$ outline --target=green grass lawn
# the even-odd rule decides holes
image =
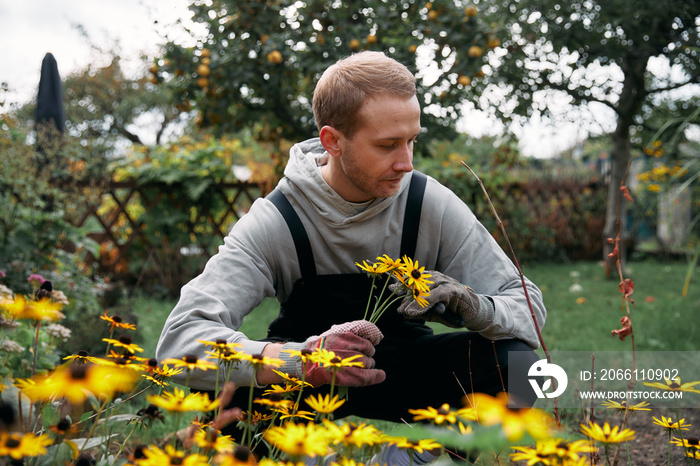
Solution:
[[[601,351],[631,350],[631,338],[622,341],[611,335],[611,330],[620,328],[620,319],[624,314],[618,279],[606,279],[600,264],[592,262],[563,264],[524,264],[524,274],[541,288],[548,313],[546,323],[542,331],[544,341],[550,351],[581,351],[593,349]],[[695,320],[700,306],[700,284],[696,276],[691,282],[687,296],[681,296],[687,269],[686,262],[663,262],[649,260],[629,263],[624,276],[634,281],[634,304],[630,307],[636,347],[640,351],[694,351],[700,346],[700,327]],[[140,341],[144,348],[144,355],[152,355],[165,318],[176,303],[176,299],[151,299],[145,295],[139,295],[132,301],[132,306],[139,319]],[[264,338],[269,322],[277,316],[278,306],[274,299],[267,299],[245,319],[242,329],[251,339]],[[450,330],[438,325],[432,325],[437,332]]]

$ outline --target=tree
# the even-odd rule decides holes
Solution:
[[[111,62],[106,66],[96,69],[90,66],[67,77],[64,86],[66,95],[67,115],[69,122],[69,131],[75,136],[93,145],[98,145],[108,149],[114,146],[120,140],[144,145],[143,139],[135,130],[137,126],[135,122],[139,117],[150,113],[155,122],[153,139],[156,144],[160,144],[167,127],[177,121],[181,112],[172,105],[172,97],[165,88],[155,87],[156,79],[144,75],[134,78],[127,78],[121,69],[119,56],[113,56]]]
[[[561,2],[554,0],[497,0],[483,3],[485,14],[510,33],[491,62],[494,69],[482,85],[496,84],[501,93],[496,101],[484,102],[500,116],[527,115],[540,111],[546,114],[552,109],[544,107],[537,101],[543,92],[556,91],[566,96],[570,104],[581,107],[593,103],[603,104],[615,113],[615,127],[610,135],[612,168],[604,233],[604,258],[612,265],[609,255],[613,246],[606,241],[617,236],[618,224],[624,241],[626,213],[625,199],[620,193],[633,147],[641,148],[648,140],[643,139],[644,129],[654,133],[653,120],[645,118],[656,108],[673,99],[676,116],[688,115],[695,109],[671,92],[685,89],[690,95],[699,93],[700,73],[700,36],[700,1],[661,2],[654,0],[621,0]],[[654,70],[653,62],[667,62],[674,72],[665,75]],[[620,245],[621,258],[624,262],[624,248]]]
[[[165,54],[156,64],[159,78],[172,88],[181,109],[198,109],[200,126],[219,133],[254,127],[258,138],[265,140],[302,140],[315,134],[311,105],[313,88],[322,71],[339,58],[361,50],[383,50],[420,75],[418,94],[424,111],[422,123],[430,139],[455,135],[454,125],[459,117],[459,106],[472,82],[481,78],[485,52],[497,43],[494,31],[478,16],[475,8],[459,6],[450,0],[428,2],[416,0],[371,0],[362,2],[313,0],[298,2],[287,0],[250,1],[228,0],[196,1],[191,6],[194,20],[204,25],[207,32],[197,46],[189,48],[170,42],[165,45]]]

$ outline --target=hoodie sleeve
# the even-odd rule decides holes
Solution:
[[[481,296],[490,298],[494,305],[494,311],[485,328],[478,330],[481,335],[490,339],[519,338],[534,348],[538,348],[540,344],[537,328],[542,329],[546,315],[541,292],[533,282],[524,278],[525,288],[515,265],[468,207],[451,191],[432,180],[426,193],[421,228],[426,227],[420,234],[437,235],[440,239],[437,251],[427,251],[428,257],[433,256],[435,269],[452,277],[471,288]]]
[[[293,267],[294,263],[279,257],[279,251],[294,251],[289,231],[277,209],[268,200],[260,199],[253,204],[249,213],[241,218],[232,229],[217,252],[208,262],[202,273],[182,288],[179,301],[166,320],[157,346],[156,357],[160,361],[166,358],[181,358],[186,355],[194,355],[201,359],[206,357],[205,351],[211,350],[197,340],[214,341],[221,339],[242,345],[240,350],[249,354],[260,354],[267,342],[253,341],[238,331],[244,318],[266,297],[275,296],[276,275],[282,273],[283,267]],[[195,370],[189,376],[189,386],[199,389],[214,389],[217,370]],[[231,380],[240,386],[250,385],[253,374],[248,364],[242,363],[232,373]],[[175,381],[183,384],[186,375],[182,374]],[[220,374],[222,383],[225,374]]]

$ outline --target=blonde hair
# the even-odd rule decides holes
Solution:
[[[316,86],[312,103],[314,117],[319,131],[324,126],[331,126],[341,132],[350,139],[359,128],[361,123],[358,113],[362,105],[367,99],[384,94],[405,97],[413,97],[416,93],[416,79],[406,66],[380,52],[367,51],[351,55],[333,64],[323,73]]]

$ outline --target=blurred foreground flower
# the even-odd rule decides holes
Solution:
[[[90,395],[103,399],[112,399],[116,393],[126,393],[131,391],[140,377],[136,372],[116,366],[108,366],[93,364],[72,364],[60,366],[51,373],[38,375],[31,379],[18,379],[15,384],[31,401],[52,401],[58,399],[65,398],[74,404],[83,403]]]
[[[543,464],[548,465],[558,465],[589,464],[589,460],[585,455],[596,452],[598,450],[586,440],[581,440],[571,441],[559,438],[552,438],[543,440],[537,442],[534,448],[521,446],[510,447],[518,452],[510,455],[512,461],[527,461],[527,465]]]
[[[161,395],[151,395],[147,397],[147,401],[155,405],[168,411],[182,412],[197,411],[205,412],[213,410],[219,406],[219,400],[210,401],[207,393],[195,392],[186,395],[184,391],[174,387],[173,393],[165,392]]]
[[[37,436],[31,433],[12,433],[4,431],[0,433],[0,458],[8,456],[15,460],[21,460],[26,457],[36,457],[47,453],[46,447],[52,444],[53,440],[46,434]]]
[[[507,438],[511,441],[519,441],[526,432],[537,440],[550,437],[556,426],[554,418],[544,411],[536,408],[513,408],[509,406],[507,394],[501,392],[495,398],[489,395],[478,393],[469,396],[467,406],[474,410],[474,415],[478,423],[488,426],[500,423]]]
[[[33,300],[27,300],[23,295],[18,295],[13,298],[2,298],[0,301],[0,309],[4,310],[8,316],[14,319],[24,319],[38,321],[57,321],[66,317],[61,311],[63,304],[54,302],[49,298],[43,298],[37,301]]]

